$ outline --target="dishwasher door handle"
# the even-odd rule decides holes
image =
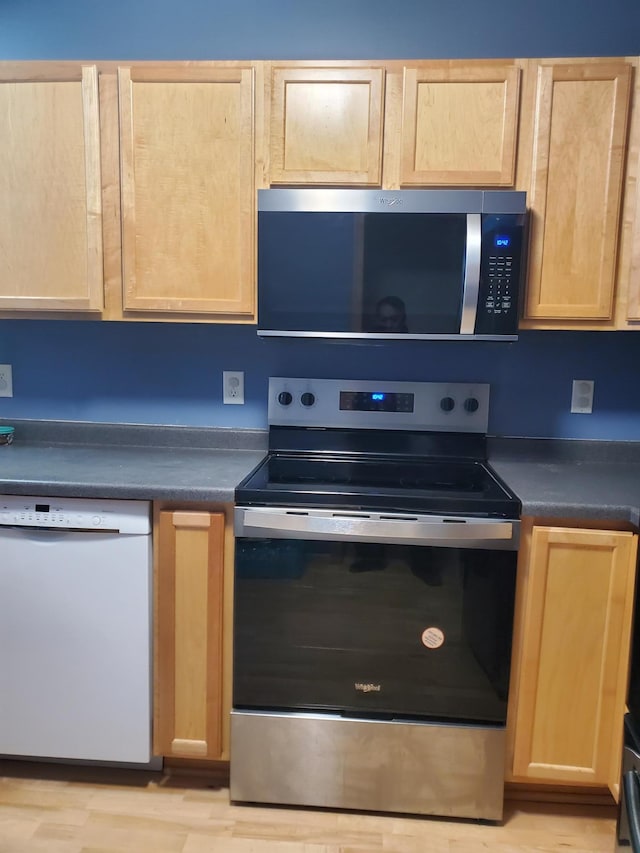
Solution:
[[[430,545],[452,547],[517,548],[519,522],[472,518],[450,518],[439,516],[413,516],[376,513],[343,513],[327,510],[312,510],[308,511],[262,508],[237,508],[235,515],[235,533],[237,537],[258,538],[280,538],[372,542],[377,543]]]
[[[53,546],[72,537],[77,539],[82,538],[89,540],[108,539],[122,536],[117,531],[109,530],[101,530],[62,528],[9,525],[2,525],[0,529],[0,540],[7,539],[11,536],[27,540],[35,545]]]

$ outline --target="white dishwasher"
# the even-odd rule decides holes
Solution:
[[[151,757],[151,612],[152,542],[149,502],[1,495],[0,500],[0,755],[147,764]]]

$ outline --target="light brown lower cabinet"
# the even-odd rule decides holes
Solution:
[[[638,536],[632,532],[539,525],[525,518],[519,566],[508,731],[508,753],[507,782],[607,788],[617,797],[622,744],[622,729],[628,672]]]
[[[223,728],[224,688],[223,671],[224,568],[225,516],[223,512],[191,510],[162,510],[157,515],[156,530],[154,753],[161,756],[194,759],[219,759],[223,757]]]

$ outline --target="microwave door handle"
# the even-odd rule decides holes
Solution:
[[[462,305],[460,333],[464,334],[473,335],[475,331],[479,292],[481,257],[481,214],[467,214],[467,221],[466,248],[462,297]]]

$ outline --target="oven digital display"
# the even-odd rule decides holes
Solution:
[[[344,411],[383,412],[403,412],[410,413],[414,411],[414,393],[389,393],[381,390],[376,392],[340,391],[340,410]]]

